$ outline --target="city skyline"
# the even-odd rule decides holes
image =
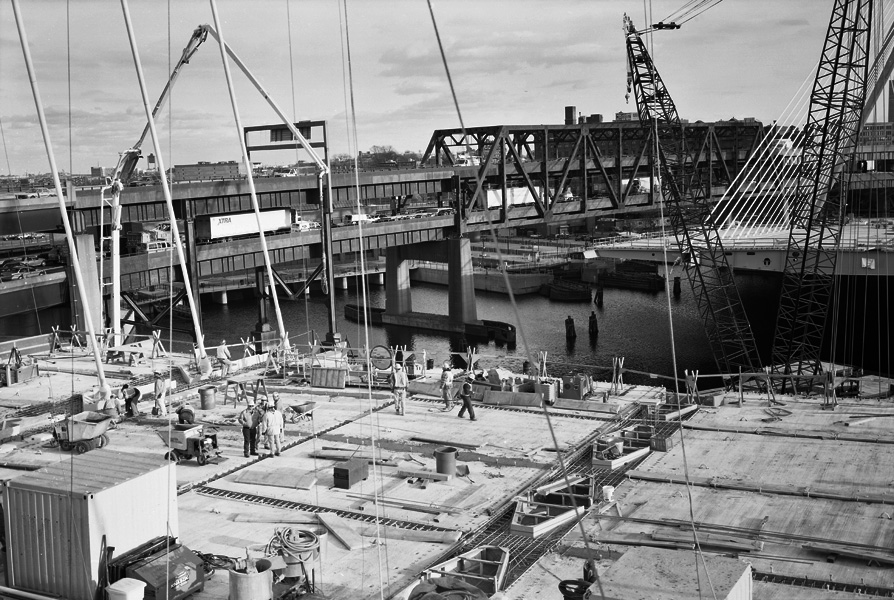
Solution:
[[[346,88],[341,33],[345,19],[338,2],[259,1],[249,3],[220,0],[223,36],[286,113],[301,119],[328,120],[331,154],[366,152],[372,145],[392,146],[399,151],[423,151],[433,131],[460,127],[425,0],[380,1],[364,0],[346,2],[358,147],[348,143],[350,94]],[[616,112],[635,112],[635,101],[626,102],[626,59],[621,20],[625,8],[639,27],[644,22],[642,2],[564,0],[549,4],[533,0],[459,1],[432,3],[466,126],[563,123],[565,105],[573,105],[584,115],[600,113],[610,122]],[[684,119],[710,121],[754,117],[768,124],[779,116],[817,62],[832,3],[727,0],[675,31],[657,32],[652,40],[655,62]],[[88,174],[91,166],[113,167],[120,152],[134,145],[146,121],[119,2],[104,0],[71,3],[51,0],[23,4],[22,10],[59,169]],[[217,44],[210,37],[183,69],[169,104],[158,119],[164,165],[242,160]],[[49,171],[10,4],[0,4],[0,117],[5,153],[0,159],[0,175]],[[133,0],[130,5],[151,102],[155,101],[196,25],[213,21],[207,2],[180,2],[168,4]],[[276,116],[231,62],[243,126],[276,123]],[[291,151],[253,155],[253,160],[283,164],[306,158]],[[653,1],[654,22],[679,8],[680,1]],[[144,156],[154,152],[150,138],[143,143]]]

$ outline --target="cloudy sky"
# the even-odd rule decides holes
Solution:
[[[465,123],[469,126],[562,123],[566,104],[585,114],[635,111],[635,104],[625,104],[625,49],[620,20],[626,10],[640,27],[645,4],[639,0],[432,0]],[[768,122],[778,117],[818,60],[832,0],[727,0],[679,29],[654,34],[655,61],[684,119],[707,121],[752,116]],[[119,152],[133,145],[146,122],[119,1],[110,0],[26,0],[22,11],[59,167],[80,174],[95,165],[114,166]],[[400,150],[423,151],[434,130],[459,127],[425,0],[346,0],[359,150],[386,144]],[[289,115],[329,121],[333,153],[350,151],[343,46],[345,19],[336,0],[218,0],[224,37]],[[241,159],[218,48],[210,38],[186,67],[159,122],[165,165]],[[0,157],[0,175],[48,170],[11,4],[0,1],[0,123],[4,134]],[[213,21],[209,3],[191,0],[130,0],[136,36],[153,104],[195,26]],[[277,118],[241,74],[234,73],[243,126],[274,123]],[[654,20],[662,19],[685,4],[684,0],[652,0]],[[252,156],[268,163],[294,162],[295,153],[279,152]]]

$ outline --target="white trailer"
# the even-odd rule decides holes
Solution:
[[[530,190],[526,187],[508,187],[506,190],[508,205],[511,206],[532,205],[535,203],[534,198]],[[486,190],[487,198],[487,208],[498,208],[502,207],[502,190],[498,189]],[[542,201],[543,193],[541,188],[537,187],[537,192]]]
[[[222,215],[203,216],[196,219],[196,236],[198,240],[216,240],[258,234],[258,225],[256,216],[253,212]],[[292,211],[288,209],[275,209],[261,212],[261,223],[265,233],[280,230],[290,230],[292,223]]]

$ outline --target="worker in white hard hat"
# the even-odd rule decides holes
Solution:
[[[400,363],[396,363],[390,377],[391,386],[395,399],[395,408],[398,415],[404,415],[405,405],[408,383],[408,378]]]
[[[442,398],[444,402],[444,411],[450,411],[453,407],[453,375],[449,360],[443,364],[443,369],[440,380],[440,389],[442,394]]]
[[[238,422],[242,427],[244,456],[248,458],[251,456],[257,456],[258,429],[262,415],[260,411],[256,410],[255,404],[253,400],[248,400],[246,408],[238,415]]]

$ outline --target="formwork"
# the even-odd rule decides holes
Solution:
[[[63,597],[72,600],[94,600],[99,587],[104,585],[104,567],[108,549],[114,548],[114,555],[120,555],[155,537],[178,534],[175,467],[159,456],[118,452],[101,448],[5,482],[3,499],[7,549],[6,558],[7,585],[13,588]]]

